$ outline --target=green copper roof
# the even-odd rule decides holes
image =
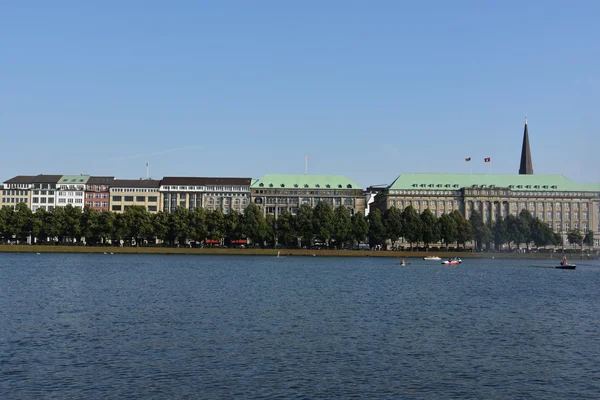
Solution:
[[[85,184],[88,180],[91,177],[88,175],[63,175],[58,182],[58,184]]]
[[[457,190],[461,188],[479,186],[509,188],[516,191],[575,191],[600,192],[600,183],[576,183],[561,175],[531,175],[509,174],[437,174],[415,173],[406,173],[401,175],[387,188],[394,190],[405,190],[409,189],[414,190]]]
[[[361,189],[357,184],[345,176],[337,175],[296,175],[274,174],[268,174],[253,183],[251,188],[300,188],[323,189]]]

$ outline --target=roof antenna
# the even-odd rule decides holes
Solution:
[[[304,174],[307,175],[308,161],[308,155],[306,155],[305,158],[305,169]]]
[[[146,163],[146,179],[149,179],[149,163]]]

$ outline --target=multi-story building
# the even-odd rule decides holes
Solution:
[[[382,212],[392,207],[403,209],[410,205],[418,212],[428,209],[438,216],[458,209],[467,219],[475,210],[482,215],[484,222],[493,222],[499,217],[506,217],[511,214],[516,216],[521,210],[526,209],[546,223],[555,231],[564,234],[573,229],[577,229],[584,233],[592,230],[597,246],[600,238],[600,183],[576,183],[561,175],[534,175],[531,159],[527,127],[526,123],[524,135],[519,174],[440,174],[406,173],[402,174],[382,192],[376,196],[375,204]]]
[[[161,182],[160,189],[162,201],[162,210],[165,212],[172,212],[178,207],[183,207],[191,210],[196,207],[212,210],[220,209],[224,214],[230,213],[232,209],[240,213],[247,205],[250,198],[250,186],[252,182],[251,178],[242,178],[226,177],[222,178],[200,177],[164,177]]]
[[[85,192],[85,205],[99,212],[105,211],[109,211],[110,187],[115,177],[101,176],[91,176],[86,183]]]
[[[270,214],[277,216],[286,210],[292,214],[296,214],[301,204],[307,204],[313,207],[320,201],[328,202],[334,208],[341,206],[347,207],[351,214],[365,212],[366,198],[361,188],[354,182],[345,176],[333,175],[285,175],[269,174],[254,182],[251,187],[251,196],[254,203],[260,206],[265,215]]]
[[[84,193],[86,184],[90,176],[88,175],[63,175],[57,183],[56,207],[62,207],[69,205],[83,209],[84,205]]]
[[[42,209],[46,211],[50,211],[54,210],[56,201],[57,193],[56,195],[58,181],[62,178],[62,175],[44,175],[42,174],[35,177],[33,181],[33,184],[31,200],[31,208],[34,212],[39,209]]]
[[[160,192],[159,194],[160,181],[151,179],[128,180],[114,179],[111,184],[110,189],[110,210],[114,212],[120,213],[132,206],[144,206],[150,213],[155,213],[159,211],[159,202]]]
[[[2,193],[2,201],[1,206],[7,206],[15,209],[16,205],[20,203],[25,203],[29,208],[31,203],[31,191],[35,177],[36,176],[16,176],[4,182]]]

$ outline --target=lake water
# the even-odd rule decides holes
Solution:
[[[410,266],[400,267],[394,259],[357,258],[111,255],[0,254],[0,399],[60,398],[171,399],[255,398],[284,399],[380,398],[429,399],[591,399],[600,397],[600,262],[580,261],[575,271],[551,269],[558,261],[465,260],[461,266],[442,267],[439,263],[413,260]]]

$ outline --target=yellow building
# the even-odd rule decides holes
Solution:
[[[159,211],[159,199],[160,195],[159,191],[160,181],[150,179],[130,180],[114,179],[111,184],[110,191],[110,210],[114,212],[120,213],[132,206],[144,206],[150,213],[155,213]]]

